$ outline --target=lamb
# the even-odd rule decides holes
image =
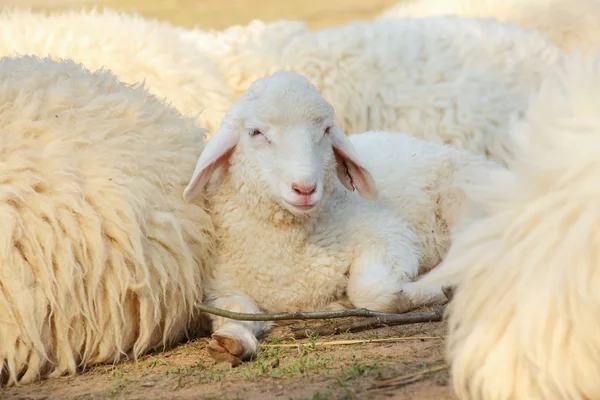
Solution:
[[[600,52],[595,57],[585,60],[574,58],[567,64],[551,70],[539,90],[534,95],[524,119],[511,133],[511,145],[515,156],[508,164],[508,169],[474,176],[462,185],[468,202],[466,216],[454,232],[453,243],[444,262],[420,280],[423,285],[443,284],[456,285],[454,297],[448,307],[449,336],[447,342],[447,359],[451,366],[452,384],[459,399],[485,400],[516,399],[600,399],[600,326],[598,317],[600,308],[600,261],[598,254],[600,243],[600,225],[598,177],[600,170]]]
[[[5,40],[0,41],[0,56],[34,55],[56,59],[67,58],[83,64],[88,69],[108,68],[122,81],[130,84],[143,82],[151,93],[171,104],[183,114],[198,118],[197,124],[211,132],[217,128],[224,114],[236,96],[226,84],[213,59],[195,49],[180,38],[179,30],[169,24],[143,18],[135,14],[121,13],[109,10],[99,11],[72,10],[48,14],[22,9],[7,9],[0,11],[0,34]]]
[[[181,197],[186,174],[193,172],[197,153],[204,148],[204,130],[197,127],[193,118],[185,117],[150,94],[140,85],[125,85],[106,69],[92,72],[73,61],[24,56],[0,58],[0,222],[0,385],[24,384],[43,378],[76,373],[94,364],[115,362],[124,358],[135,358],[150,350],[167,346],[204,332],[203,318],[195,312],[194,301],[203,297],[202,276],[213,260],[214,230],[210,215],[200,204],[186,204]]]
[[[513,24],[525,28],[539,31],[564,50],[568,52],[580,52],[591,56],[600,46],[600,0],[594,0],[450,0],[404,0],[380,14],[378,20],[402,18],[419,18],[451,15],[465,17],[493,18],[499,21]]]
[[[540,33],[494,21],[475,18],[440,17],[435,18],[392,20],[373,22],[357,22],[312,33],[301,25],[287,21],[268,23],[253,21],[247,28],[251,34],[236,26],[217,34],[193,33],[182,34],[183,39],[196,44],[197,48],[215,60],[227,82],[235,93],[241,94],[252,81],[280,70],[294,71],[307,77],[336,111],[336,123],[348,135],[373,130],[381,130],[407,132],[419,138],[477,152],[499,162],[506,157],[503,139],[511,118],[525,109],[529,91],[534,89],[547,69],[564,58],[566,54]]]
[[[391,312],[404,312],[423,305],[445,303],[446,297],[439,286],[412,291],[412,281],[420,272],[434,267],[447,244],[448,231],[461,214],[460,195],[452,189],[452,172],[482,167],[491,163],[481,156],[430,143],[399,133],[373,132],[347,137],[336,124],[333,108],[304,76],[290,71],[281,71],[253,82],[227,113],[221,125],[199,157],[196,168],[184,193],[184,200],[191,201],[205,189],[217,236],[215,265],[204,281],[205,303],[233,311],[252,313],[344,308],[351,306]],[[237,365],[257,352],[259,338],[271,325],[260,322],[240,322],[218,317],[213,320],[213,339],[209,350],[215,359]],[[431,237],[424,241],[417,233]],[[351,140],[361,146],[357,151]]]

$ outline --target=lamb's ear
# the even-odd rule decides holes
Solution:
[[[353,145],[344,132],[335,125],[333,125],[330,130],[329,135],[337,163],[336,170],[338,178],[341,182],[350,192],[356,188],[361,197],[373,201],[378,198],[378,190],[375,182],[369,171],[363,166]]]
[[[195,198],[203,189],[216,169],[222,166],[227,162],[239,140],[239,133],[230,117],[226,115],[215,134],[207,143],[200,155],[191,179],[184,191],[183,196],[185,201],[189,202]]]

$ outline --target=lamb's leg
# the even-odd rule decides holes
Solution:
[[[390,253],[386,248],[371,246],[367,251],[357,258],[351,267],[348,281],[347,292],[348,297],[354,306],[358,308],[365,308],[377,311],[390,312],[402,312],[407,306],[403,303],[405,297],[401,295],[402,285],[411,282],[417,276],[419,267],[419,257],[415,252],[413,246],[407,246],[403,249],[398,249],[397,254]]]
[[[237,366],[243,361],[248,359],[257,353],[258,349],[258,338],[267,330],[271,327],[272,323],[264,321],[239,321],[217,316],[211,316],[213,323],[213,331],[212,338],[208,347],[209,353],[214,360],[218,362],[230,362],[233,367]],[[260,311],[254,302],[247,297],[238,295],[219,298],[210,302],[211,306],[229,311],[243,313],[260,313]]]
[[[355,307],[387,312],[403,313],[427,305],[447,304],[448,299],[440,286],[419,284],[413,281],[419,274],[419,257],[407,246],[396,254],[376,248],[371,249],[356,260],[351,269],[347,289],[348,297]],[[396,250],[398,246],[389,248]]]

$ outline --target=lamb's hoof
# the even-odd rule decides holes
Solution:
[[[400,292],[397,296],[395,301],[394,303],[396,311],[394,312],[399,313],[405,313],[414,310],[416,307],[410,299],[402,292]]]
[[[218,363],[225,362],[229,362],[232,367],[238,367],[242,362],[241,357],[245,350],[243,345],[235,339],[219,334],[213,334],[208,346],[208,350],[211,357]]]
[[[445,295],[449,302],[450,301],[451,301],[454,295],[454,287],[452,286],[443,286],[442,289],[443,294]]]

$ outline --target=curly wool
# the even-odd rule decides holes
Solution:
[[[212,131],[216,129],[235,96],[226,84],[213,60],[180,39],[179,30],[168,24],[143,18],[134,14],[121,13],[109,10],[99,11],[72,10],[45,14],[24,9],[5,9],[0,12],[0,35],[6,40],[0,41],[0,56],[31,55],[56,59],[67,58],[83,64],[88,69],[108,68],[122,81],[130,84],[143,82],[151,93],[173,105],[182,113],[199,119],[198,124]]]
[[[417,137],[486,155],[501,162],[506,156],[503,140],[510,118],[526,109],[527,92],[536,87],[544,71],[563,57],[563,52],[540,33],[490,20],[449,17],[363,22],[312,32],[301,21],[252,22],[245,26],[234,26],[220,32],[182,29],[122,13],[72,11],[46,15],[16,10],[0,14],[0,32],[12,39],[0,47],[0,55],[25,54],[72,58],[92,69],[106,64],[123,80],[131,83],[145,80],[152,92],[165,97],[184,113],[196,113],[204,110],[202,124],[214,132],[229,105],[255,80],[281,70],[290,70],[306,76],[336,109],[336,123],[348,134],[376,130],[408,132]]]
[[[282,56],[291,42],[296,38],[312,35],[305,22],[293,20],[280,20],[269,22],[256,19],[251,21],[246,25],[234,25],[220,31],[216,30],[208,30],[179,28],[180,37],[213,60],[218,67],[227,85],[236,93],[236,98],[243,94],[252,82],[259,78],[277,72],[282,62]]]
[[[458,285],[449,307],[449,335],[447,343],[447,357],[451,365],[453,386],[460,399],[479,400],[532,399],[600,399],[600,322],[600,289],[598,249],[600,245],[600,190],[598,184],[600,166],[600,54],[586,62],[576,59],[552,71],[532,101],[525,118],[512,135],[514,158],[508,164],[509,169],[482,175],[463,184],[471,204],[471,211],[453,238],[453,243],[445,261],[422,280],[423,284],[440,283]]]
[[[68,59],[60,62],[26,56],[0,59],[0,220],[3,228],[0,233],[0,383],[11,385],[30,382],[43,377],[75,373],[80,368],[97,363],[118,361],[124,357],[135,357],[157,346],[168,345],[184,338],[201,325],[192,303],[202,295],[202,271],[212,259],[213,233],[212,221],[200,203],[186,204],[181,195],[188,175],[192,173],[197,155],[204,147],[204,131],[140,87],[123,84],[112,73],[105,71],[92,72]]]
[[[255,80],[281,70],[294,71],[307,77],[336,111],[336,124],[348,134],[377,130],[408,132],[417,137],[486,155],[492,159],[501,161],[506,157],[503,139],[511,118],[525,109],[529,92],[536,87],[546,70],[566,55],[540,33],[490,20],[473,18],[441,17],[353,23],[316,32],[309,32],[303,23],[290,21],[264,22],[254,21],[245,28],[236,26],[219,33],[208,34],[198,31],[182,33],[182,38],[195,44],[199,50],[210,55],[220,67],[223,75],[236,93],[241,93]]]

